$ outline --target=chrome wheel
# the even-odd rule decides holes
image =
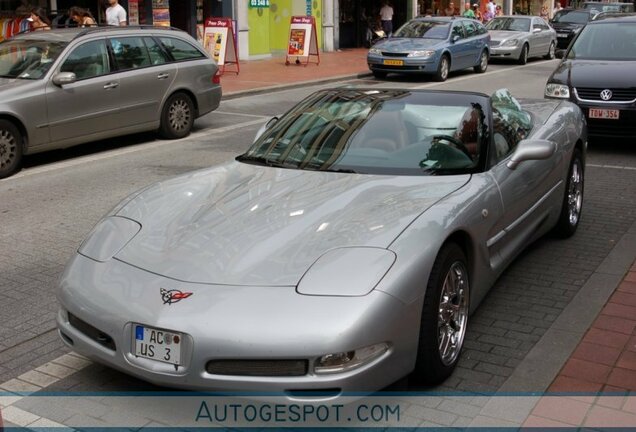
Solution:
[[[524,65],[527,63],[528,59],[528,52],[529,50],[527,45],[524,45],[520,54],[518,61],[518,63]]]
[[[442,80],[446,80],[448,76],[449,70],[449,63],[447,57],[442,57],[440,65],[440,77]]]
[[[583,170],[579,159],[574,159],[571,169],[567,195],[568,219],[570,225],[575,226],[577,225],[581,214],[583,195]]]
[[[551,43],[549,49],[548,55],[548,59],[554,59],[555,57],[555,44],[553,43]]]
[[[439,302],[438,315],[438,322],[437,329],[439,353],[441,361],[445,366],[452,365],[460,353],[467,326],[468,317],[469,291],[468,273],[463,263],[456,261],[450,267],[445,277]]]
[[[189,104],[183,99],[177,98],[170,106],[168,116],[168,121],[171,129],[178,133],[189,127],[191,120],[191,115],[192,115]]]
[[[481,56],[480,65],[480,69],[481,71],[485,71],[487,69],[488,63],[488,55],[485,53],[487,52],[483,52]]]

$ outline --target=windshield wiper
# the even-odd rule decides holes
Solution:
[[[237,161],[267,166],[273,167],[288,168],[296,168],[296,166],[287,164],[274,160],[268,159],[264,157],[260,156],[241,155],[235,158]]]

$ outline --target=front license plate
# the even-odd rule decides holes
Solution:
[[[568,34],[558,33],[557,36],[559,38],[567,38],[568,36]]]
[[[141,357],[175,365],[181,365],[181,346],[183,342],[183,335],[180,333],[166,331],[136,324],[133,326],[134,348],[134,353],[137,357]]]
[[[402,60],[397,60],[385,59],[383,62],[384,65],[402,66],[404,65],[404,61]]]
[[[599,109],[589,108],[589,118],[601,119],[618,120],[620,111],[612,109]]]

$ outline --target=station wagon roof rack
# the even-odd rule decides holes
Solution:
[[[147,25],[125,26],[118,27],[118,26],[101,25],[99,26],[93,26],[84,28],[78,33],[76,37],[79,37],[87,34],[104,31],[111,30],[127,31],[127,29],[134,30],[145,29],[173,31],[184,31],[175,27],[161,26]]]

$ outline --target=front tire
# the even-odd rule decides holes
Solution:
[[[437,71],[435,75],[435,81],[442,82],[446,81],[448,77],[450,70],[450,60],[448,55],[443,55],[440,60]]]
[[[15,173],[20,168],[23,154],[23,138],[18,128],[10,120],[0,119],[0,178],[5,178]]]
[[[466,257],[461,248],[456,243],[448,243],[442,247],[435,261],[429,277],[422,312],[416,366],[413,375],[418,382],[428,385],[438,384],[445,380],[453,371],[458,361],[467,327],[468,321],[470,287],[469,283],[470,279]]]
[[[520,55],[518,59],[518,64],[523,65],[525,65],[527,63],[528,59],[529,48],[527,44],[524,44],[524,46],[522,48]]]
[[[544,57],[545,59],[550,60],[554,59],[555,57],[555,55],[556,47],[554,42],[551,42],[548,52]]]
[[[161,114],[160,131],[161,136],[168,139],[178,139],[187,136],[191,131],[194,121],[195,114],[194,109],[194,105],[191,98],[186,93],[176,93],[169,97],[164,106]]]
[[[575,149],[571,161],[560,215],[557,224],[554,229],[554,233],[557,237],[564,238],[570,237],[576,232],[580,219],[582,209],[584,190],[584,168],[582,154],[579,149]]]
[[[478,65],[474,66],[474,72],[477,73],[485,73],[487,69],[488,65],[488,54],[485,50],[481,52],[480,59],[480,60]]]

